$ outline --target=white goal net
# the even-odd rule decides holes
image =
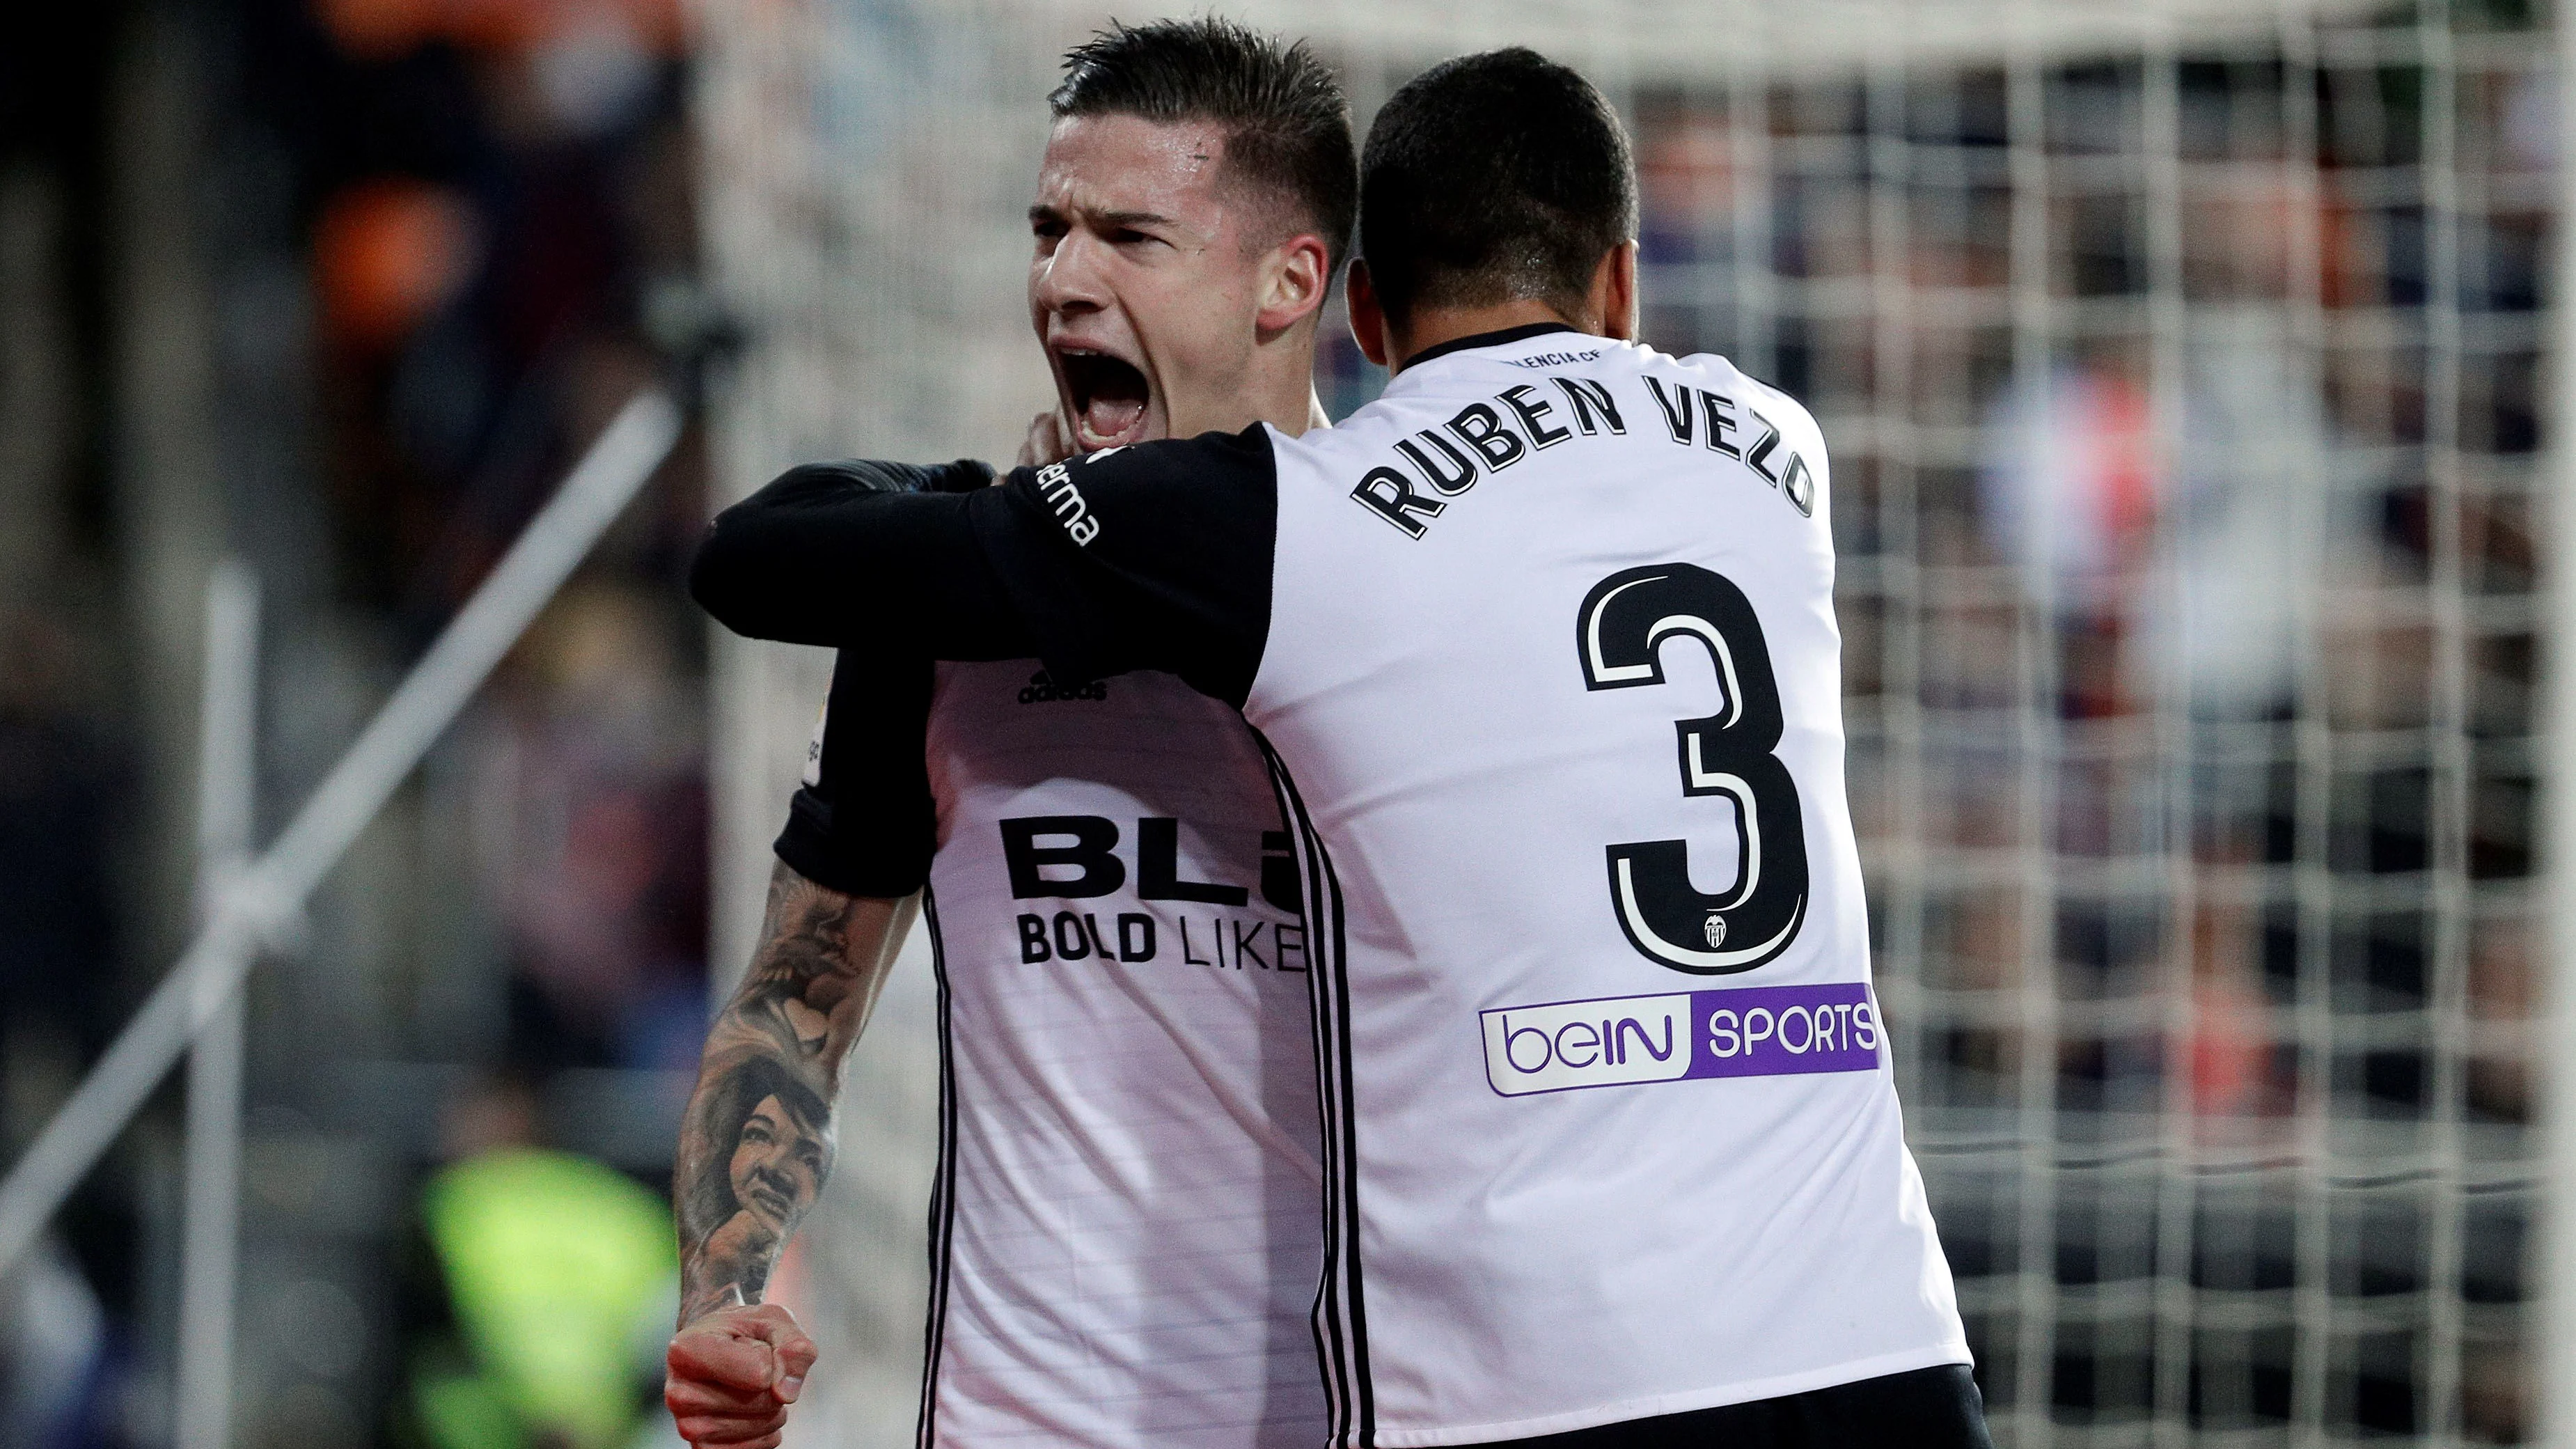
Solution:
[[[1362,122],[1394,84],[1443,55],[1521,41],[1585,69],[1623,106],[1642,162],[1647,338],[1670,352],[1719,351],[1810,404],[1833,450],[1852,791],[1909,1125],[1959,1284],[2000,1444],[2533,1442],[2571,1409],[2543,1204],[2568,1197],[2545,1138],[2563,957],[2544,914],[2547,630],[2550,464],[2562,44],[2539,0],[1804,3],[1266,0],[1228,11],[1313,41],[1343,70]],[[719,453],[736,492],[814,455],[1006,456],[1049,392],[1023,306],[1025,208],[1059,53],[1107,13],[1050,0],[702,0],[698,89],[711,276],[752,340],[718,408]],[[911,1434],[933,1081],[928,972],[908,971],[872,1032],[845,1111],[844,1167],[791,1284],[842,1358],[793,1443],[893,1445]],[[827,660],[727,644],[720,658],[720,963],[739,963]],[[1338,335],[1318,371],[1337,416],[1371,397],[1378,379]]]

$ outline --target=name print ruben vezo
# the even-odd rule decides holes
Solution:
[[[1627,435],[1625,420],[1609,384],[1601,380],[1551,375],[1543,380],[1562,396],[1553,397],[1535,384],[1515,385],[1484,401],[1470,403],[1441,425],[1420,430],[1392,444],[1392,456],[1367,470],[1350,492],[1352,500],[1415,540],[1482,476],[1500,474],[1532,454],[1575,439]],[[1784,498],[1803,516],[1813,517],[1816,481],[1809,466],[1765,417],[1729,396],[1674,381],[1669,388],[1651,374],[1644,379],[1674,444],[1727,458]]]

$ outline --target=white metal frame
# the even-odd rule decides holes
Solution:
[[[230,1425],[245,1045],[243,991],[237,981],[224,991],[189,1050],[176,1420],[180,1449],[224,1449]],[[200,727],[197,890],[200,911],[211,915],[246,861],[254,830],[259,593],[256,579],[239,560],[218,564],[209,581]],[[200,981],[201,991],[216,990],[215,977]]]

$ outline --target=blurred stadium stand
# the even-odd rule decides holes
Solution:
[[[686,346],[652,324],[695,276],[693,175],[678,14],[672,5],[223,0],[50,7],[0,54],[0,1132],[14,1157],[170,959],[187,926],[197,662],[207,566],[227,552],[252,561],[267,594],[260,838],[277,828],[618,406]],[[535,1084],[537,1139],[612,1164],[658,1192],[704,1009],[706,878],[704,633],[675,586],[704,511],[700,449],[688,441],[314,902],[309,940],[253,978],[236,1443],[290,1445],[390,1443],[407,1402],[398,1306],[411,1206],[494,1073]],[[0,1443],[95,1446],[168,1443],[177,1249],[177,1090],[168,1089],[83,1191],[41,1257],[0,1286]]]

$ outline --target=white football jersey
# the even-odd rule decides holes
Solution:
[[[1211,1449],[1311,1449],[1327,1431],[1310,1317],[1321,1254],[1317,1134],[1307,975],[1294,872],[1258,746],[1233,711],[1162,674],[1140,673],[1062,687],[1025,661],[941,666],[929,715],[928,764],[938,823],[927,914],[940,974],[943,1063],[941,1166],[933,1209],[933,1290],[920,1443],[931,1445],[1207,1446]]]
[[[1343,1443],[1438,1446],[1534,1435],[1766,1397],[1969,1358],[1951,1281],[1903,1135],[1884,1029],[1872,993],[1862,883],[1846,798],[1826,451],[1806,410],[1724,362],[1554,331],[1419,361],[1344,425],[1297,440],[1273,434],[1278,518],[1266,643],[1243,708],[1280,761],[1309,878],[1323,1072],[1331,1268],[1320,1313]],[[1102,528],[1120,526],[1105,491],[1092,489]]]

